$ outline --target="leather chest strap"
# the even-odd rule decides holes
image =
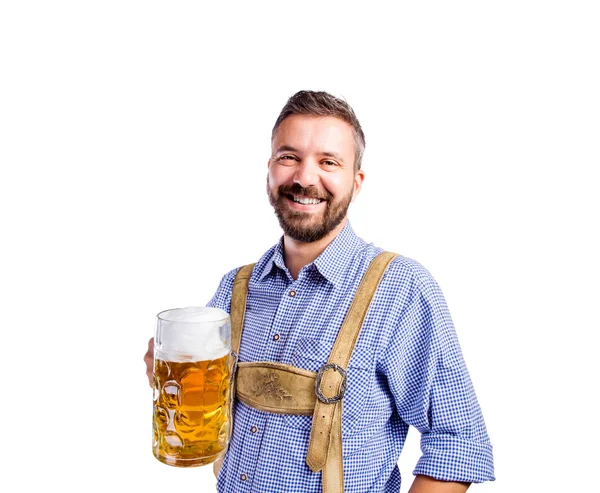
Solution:
[[[313,471],[323,470],[323,489],[324,493],[344,492],[341,422],[342,410],[342,400],[335,400],[345,385],[345,372],[371,302],[378,286],[389,264],[396,254],[389,252],[383,252],[372,261],[360,284],[334,344],[328,360],[329,368],[321,374],[320,390],[324,398],[320,398],[316,401],[306,462]]]
[[[236,382],[236,397],[245,404],[256,409],[272,413],[302,415],[313,415],[316,400],[315,389],[316,372],[314,372],[275,362],[240,362],[238,366]]]

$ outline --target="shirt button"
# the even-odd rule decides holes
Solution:
[[[258,430],[259,429],[255,426],[252,426],[250,431],[253,433],[256,433]]]
[[[279,334],[275,334],[273,337],[274,342],[275,341],[278,341],[280,339],[280,335]]]
[[[297,292],[293,290],[289,292],[289,296],[291,297],[295,297],[297,293],[295,293]]]
[[[240,478],[242,481],[246,481],[248,478],[248,476],[244,473],[242,473],[240,477]]]

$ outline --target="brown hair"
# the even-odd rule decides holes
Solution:
[[[306,91],[302,90],[290,97],[278,116],[272,131],[272,139],[283,120],[292,115],[329,116],[335,117],[340,119],[352,126],[355,140],[355,157],[354,168],[355,172],[360,169],[365,147],[365,138],[360,124],[352,108],[347,102],[332,95],[326,92]]]

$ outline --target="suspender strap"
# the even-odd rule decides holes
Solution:
[[[342,401],[338,398],[345,388],[345,372],[369,306],[381,279],[390,262],[397,255],[389,252],[383,252],[372,261],[361,282],[335,342],[327,364],[321,370],[320,389],[316,388],[319,397],[315,404],[308,452],[306,462],[313,471],[323,470],[323,491],[327,493],[343,492],[343,469],[341,431]]]
[[[232,294],[230,314],[231,332],[231,346],[236,362],[239,354],[243,324],[246,307],[248,285],[252,270],[255,264],[250,264],[241,268],[237,273],[234,282]]]
[[[233,401],[237,392],[237,371],[239,350],[240,348],[244,316],[246,308],[246,304],[248,285],[252,270],[255,264],[250,264],[243,267],[238,271],[234,280],[231,303],[230,314],[231,336],[232,362],[230,391],[229,420],[233,419]],[[228,439],[230,439],[233,431],[233,423],[230,421],[228,429]]]
[[[342,410],[342,400],[346,385],[346,370],[368,309],[378,286],[389,264],[397,254],[384,251],[372,261],[360,284],[334,344],[327,363],[317,373],[278,363],[267,362],[239,363],[237,373],[235,394],[241,401],[254,408],[277,413],[313,415],[311,432],[306,462],[313,472],[323,471],[323,493],[344,493],[344,483],[341,424]],[[233,287],[230,316],[232,336],[232,349],[237,357],[240,347],[249,278],[255,263],[239,269]]]

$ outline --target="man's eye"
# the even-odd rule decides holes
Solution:
[[[283,155],[285,156],[280,156],[280,160],[294,160],[297,159],[293,156],[287,155]]]
[[[330,160],[326,160],[322,163],[328,166],[335,166],[338,164],[334,161]]]

